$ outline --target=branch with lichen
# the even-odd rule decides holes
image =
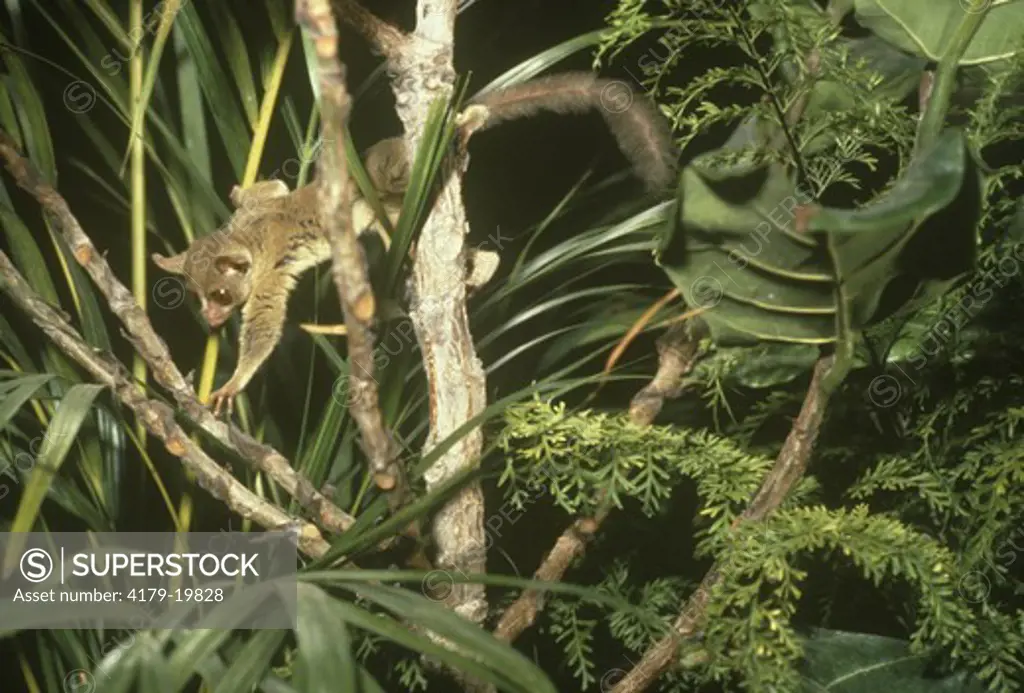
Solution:
[[[411,280],[411,317],[423,357],[430,401],[430,428],[424,448],[425,454],[483,411],[486,406],[485,375],[470,333],[466,304],[467,221],[461,195],[461,167],[457,166],[447,178],[418,238]],[[416,27],[402,51],[391,60],[399,75],[393,82],[399,116],[405,127],[409,151],[417,151],[432,103],[452,96],[455,74],[452,61],[456,4],[453,0],[419,0]],[[459,574],[483,574],[486,566],[483,493],[477,482],[462,489],[434,516],[433,535],[437,549],[437,568]],[[477,427],[460,438],[424,474],[428,490],[479,464],[483,433]],[[449,607],[472,622],[482,624],[488,610],[483,584],[457,583],[446,600]]]
[[[164,442],[166,449],[181,460],[185,468],[194,475],[199,485],[233,511],[269,530],[288,530],[297,532],[298,548],[310,557],[321,557],[330,547],[315,525],[292,516],[249,490],[198,446],[177,423],[174,410],[162,402],[149,399],[137,385],[131,375],[117,359],[89,345],[61,314],[35,292],[6,255],[0,250],[0,288],[43,332],[54,344],[86,370],[96,381],[106,386],[130,410],[149,432]]]
[[[277,483],[327,531],[340,533],[353,525],[354,519],[331,502],[304,477],[295,471],[287,459],[271,447],[257,441],[234,426],[220,421],[197,399],[194,391],[174,364],[166,344],[154,331],[148,318],[131,293],[117,278],[104,258],[86,234],[63,198],[19,152],[15,143],[7,133],[0,131],[0,157],[18,185],[32,195],[68,244],[76,261],[84,268],[125,328],[132,345],[147,363],[157,383],[166,389],[185,413],[214,439],[240,455],[248,464],[265,473]]]
[[[774,465],[744,511],[732,524],[733,529],[741,523],[762,520],[777,508],[799,481],[805,472],[822,423],[829,396],[823,383],[835,361],[835,357],[830,355],[818,359],[800,411],[784,442]],[[610,693],[638,693],[649,687],[675,660],[676,653],[681,644],[698,632],[711,597],[711,591],[721,580],[720,563],[716,562],[684,604],[669,633],[646,651],[638,664],[612,688]]]
[[[657,340],[659,359],[658,369],[653,379],[632,398],[629,412],[630,420],[639,427],[651,425],[667,399],[678,398],[684,389],[684,378],[691,370],[699,355],[700,340],[705,334],[704,322],[691,320],[673,326]],[[611,504],[601,499],[596,510],[591,516],[579,518],[561,534],[534,574],[534,579],[547,582],[559,582],[573,563],[582,555],[610,512]],[[504,612],[494,632],[496,637],[510,643],[534,623],[538,614],[543,607],[543,592],[528,588]]]

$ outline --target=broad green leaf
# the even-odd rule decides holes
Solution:
[[[858,332],[876,318],[883,293],[892,280],[903,273],[919,283],[946,280],[972,269],[981,189],[978,175],[960,131],[949,130],[905,172],[889,191],[863,207],[853,210],[816,207],[779,164],[742,162],[728,167],[709,168],[699,159],[682,171],[677,207],[677,221],[666,232],[656,258],[690,305],[710,307],[702,316],[719,346],[752,345],[764,341],[810,344],[833,343],[839,334],[838,307],[848,311],[851,329]],[[960,224],[952,227],[944,222],[954,209],[965,211]],[[799,214],[806,214],[804,232],[800,232]]]
[[[286,635],[287,631],[281,630],[260,630],[253,632],[252,636],[245,642],[245,646],[236,654],[224,675],[214,689],[214,693],[250,693],[253,687],[262,681],[275,653]]]
[[[352,648],[352,641],[348,627],[334,607],[335,600],[320,587],[300,581],[297,586],[297,624],[296,633],[298,660],[295,675],[298,690],[304,693],[332,693],[336,691],[357,691],[357,665]]]
[[[958,27],[968,12],[988,12],[960,60],[961,65],[977,64],[1010,58],[1024,49],[1024,0],[894,0],[855,0],[855,17],[859,23],[903,51],[935,61],[939,60],[952,43]]]
[[[94,400],[105,387],[101,385],[89,384],[77,384],[69,389],[58,406],[40,447],[36,463],[33,467],[9,532],[31,532],[53,479],[59,470],[78,435],[84,421],[91,411]],[[4,560],[3,575],[7,576],[13,567],[14,558],[22,549],[24,541],[12,539],[8,546]]]
[[[875,312],[893,274],[907,276],[920,282],[901,303],[913,297],[920,302],[929,291],[933,296],[948,286],[949,281],[973,269],[976,256],[976,228],[981,215],[983,182],[961,131],[952,129],[946,131],[932,147],[912,163],[890,191],[862,208],[853,210],[819,208],[810,218],[808,230],[836,233],[835,252],[844,289],[857,321],[867,325],[879,316]]]
[[[20,375],[9,380],[4,380],[0,386],[0,393],[3,397],[0,401],[0,430],[4,429],[25,403],[43,386],[56,376],[52,374],[40,374],[36,375]]]
[[[422,626],[447,639],[456,646],[472,652],[498,675],[493,680],[508,679],[516,685],[509,690],[531,691],[537,693],[556,690],[542,670],[508,644],[500,641],[492,634],[451,611],[442,604],[430,600],[404,589],[381,585],[350,585],[357,594],[389,610],[407,622]]]
[[[962,673],[938,678],[928,672],[930,659],[927,655],[911,653],[909,643],[903,640],[868,634],[815,629],[811,637],[804,641],[804,661],[801,668],[802,687],[801,693],[878,693],[884,692],[915,693],[980,693],[986,689],[976,680]]]
[[[722,382],[753,388],[769,388],[788,383],[809,371],[820,356],[820,349],[816,345],[767,342],[749,347],[720,347],[700,361],[694,374],[698,377],[706,370],[724,372]]]

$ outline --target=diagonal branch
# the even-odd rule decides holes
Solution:
[[[165,342],[156,334],[146,315],[131,293],[117,278],[104,258],[83,230],[65,201],[18,151],[17,146],[7,133],[0,131],[0,157],[18,185],[34,197],[66,241],[78,263],[85,269],[107,301],[112,311],[123,324],[136,351],[142,355],[158,383],[169,391],[180,408],[205,431],[219,442],[240,455],[245,461],[266,474],[277,483],[291,496],[325,529],[332,532],[343,532],[354,523],[354,519],[331,502],[304,477],[296,472],[286,458],[271,447],[257,441],[232,425],[219,421],[196,397],[194,391],[175,366]]]
[[[393,507],[401,503],[406,490],[403,471],[398,463],[400,448],[386,428],[379,404],[378,384],[374,376],[374,355],[375,339],[372,329],[376,308],[365,256],[353,230],[352,219],[353,185],[348,173],[344,145],[344,130],[347,125],[351,105],[345,84],[345,68],[337,56],[338,35],[329,2],[325,0],[299,0],[296,4],[296,20],[306,29],[314,44],[318,65],[324,142],[328,143],[320,160],[320,183],[318,193],[332,250],[332,269],[344,314],[350,362],[349,385],[349,409],[360,429],[364,446],[377,484],[382,489],[395,491],[390,497]]]
[[[816,364],[808,390],[798,416],[785,440],[774,465],[745,511],[734,521],[733,528],[742,522],[762,520],[778,507],[804,474],[825,413],[828,397],[822,385],[835,360],[833,355],[822,357]],[[672,631],[646,651],[640,662],[611,689],[610,693],[639,693],[651,685],[673,662],[679,645],[698,631],[711,596],[711,590],[723,579],[717,562],[708,572],[683,607],[673,624]]]
[[[682,393],[685,378],[698,358],[700,341],[705,333],[703,321],[688,321],[674,326],[658,339],[659,367],[653,379],[633,397],[630,408],[630,418],[637,426],[649,426],[660,411],[666,399],[674,399]],[[600,501],[597,511],[591,516],[578,519],[563,532],[534,575],[534,579],[549,582],[560,581],[573,563],[585,552],[587,545],[596,533],[611,510],[611,505]],[[543,594],[540,590],[527,589],[504,612],[494,632],[496,637],[510,643],[535,623],[536,616],[543,607]]]
[[[148,399],[122,364],[112,356],[90,346],[62,315],[35,292],[4,253],[0,250],[0,288],[60,349],[77,362],[98,382],[110,388],[113,394],[131,410],[148,431],[163,441],[168,451],[181,459],[184,467],[194,474],[200,486],[241,516],[271,530],[289,529],[298,532],[298,548],[310,557],[323,556],[329,546],[316,526],[292,516],[250,491],[200,448],[176,422],[173,409],[164,403]]]

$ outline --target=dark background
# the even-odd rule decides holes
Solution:
[[[502,236],[522,237],[524,229],[541,220],[589,168],[594,167],[594,181],[623,170],[626,165],[598,114],[571,117],[541,116],[476,135],[471,146],[472,164],[463,186],[473,235],[469,242],[479,244],[499,228]],[[91,76],[46,19],[29,2],[22,5],[31,50],[37,57],[26,61],[43,96],[58,166],[57,186],[82,225],[125,284],[130,283],[130,217],[122,210],[113,209],[94,181],[70,164],[73,160],[95,161],[95,148],[63,101],[65,87],[76,78],[92,84]],[[603,18],[617,4],[612,0],[479,0],[460,14],[456,27],[455,67],[461,75],[470,75],[469,95],[506,70],[558,43],[603,26]],[[503,550],[491,558],[491,571],[528,576],[570,519],[562,512],[537,504],[496,533]],[[640,577],[673,572],[674,552],[664,552],[659,529],[643,521],[634,527],[623,512],[617,527],[595,549],[595,557],[577,577],[581,582],[600,578],[600,568],[625,541],[638,553],[651,557]],[[356,104],[351,121],[354,140],[361,149],[401,131],[387,82],[381,78]],[[200,367],[206,332],[186,312],[151,309],[150,316],[183,372]],[[125,499],[120,530],[170,530],[167,514],[150,510],[162,505],[139,460],[129,458],[129,475],[138,478],[131,498]],[[259,64],[259,50],[273,40],[264,11],[251,11],[257,0],[227,0],[245,35],[254,67]],[[343,26],[340,56],[348,68],[348,86],[354,91],[380,63],[359,35]],[[272,358],[252,385],[267,387],[267,401],[281,401],[283,410],[299,411],[303,398]],[[544,624],[519,638],[522,651],[535,654],[564,691],[579,688],[570,674],[558,668],[559,650],[550,650],[550,636],[537,638]],[[162,234],[180,249],[184,244],[157,173],[149,166],[147,198]],[[269,176],[296,153],[281,117],[274,118],[258,177]],[[297,40],[281,91],[293,97],[298,111],[304,118],[313,102]],[[200,492],[194,527],[198,532],[237,527],[239,522]],[[413,3],[409,0],[365,3],[378,15],[411,30]],[[1,645],[5,692],[22,688],[11,641]],[[114,143],[123,148],[127,133],[125,125],[101,101],[94,108],[109,110],[109,119],[91,112]],[[236,181],[224,155],[214,158],[214,184],[224,199]],[[23,219],[39,219],[38,204],[5,178]],[[115,319],[108,319],[108,328],[118,356],[129,362],[132,354]],[[554,70],[589,70],[592,54],[583,51],[560,63]],[[77,523],[49,505],[46,513],[55,529],[78,530]],[[234,361],[233,349],[222,348],[215,386],[224,382]],[[24,334],[38,335],[37,329],[14,309],[3,311]],[[630,668],[614,647],[606,655],[597,651],[598,662],[607,659],[607,668]],[[313,280],[307,275],[290,305],[301,313],[303,298],[313,290]],[[174,477],[177,461],[156,453],[157,467]],[[608,405],[623,408],[638,385],[625,388],[625,400],[613,393]],[[27,633],[16,639],[23,651],[33,653],[38,641]],[[500,506],[502,491],[487,483],[488,507]],[[110,5],[126,23],[128,2],[112,0]],[[289,326],[283,341],[309,339],[293,325]],[[652,264],[650,281],[671,288],[667,280]],[[58,271],[48,240],[40,243],[53,271]],[[59,4],[45,7],[55,21],[63,22]],[[329,294],[326,314],[338,315],[335,299]],[[205,1],[193,0],[205,20],[210,17]],[[642,340],[636,351],[652,355],[650,340]],[[641,186],[625,184],[625,195],[638,195]],[[612,69],[605,74],[629,80],[624,71]],[[150,284],[163,273],[149,266]],[[220,146],[208,114],[213,147]],[[157,238],[150,236],[152,250],[163,250]],[[689,529],[680,527],[679,537],[688,541]],[[3,33],[13,35],[4,15]],[[502,387],[502,383],[489,383],[489,392]],[[687,503],[680,510],[680,518],[688,517]],[[13,493],[7,507],[17,506]],[[44,235],[42,224],[32,227]]]
[[[523,238],[523,231],[544,217],[588,168],[595,166],[595,181],[622,170],[626,165],[598,114],[575,117],[543,116],[476,135],[470,147],[472,161],[463,189],[475,245],[499,228],[503,237]],[[615,0],[479,0],[460,15],[456,26],[455,65],[460,75],[471,74],[469,95],[509,68],[553,45],[604,25],[604,18],[615,5]],[[41,59],[30,63],[44,97],[58,161],[59,188],[85,229],[126,284],[130,278],[129,217],[107,206],[93,181],[69,164],[75,159],[95,159],[95,150],[61,100],[70,77],[46,64],[48,60],[71,70],[78,78],[89,81],[86,70],[34,7],[25,5],[31,48]],[[584,563],[568,576],[575,582],[593,585],[614,558],[627,558],[635,581],[673,575],[698,580],[707,566],[691,558],[691,519],[695,499],[690,487],[679,489],[669,512],[658,518],[646,518],[628,507],[604,528]],[[537,503],[495,537],[502,551],[491,551],[491,571],[529,576],[570,519],[562,512]],[[900,636],[905,634],[878,592],[851,574],[828,585],[823,592],[844,594],[831,614],[830,627]],[[356,104],[350,125],[359,148],[400,132],[390,90],[382,79]],[[165,338],[183,373],[200,365],[205,338],[202,328],[186,312],[150,310],[155,328]],[[535,657],[563,691],[579,689],[569,672],[560,667],[561,653],[547,634],[543,616],[538,627],[528,631],[516,642],[521,651]],[[123,530],[168,530],[166,514],[148,512],[159,499],[138,463],[138,491],[123,509]],[[282,411],[299,411],[304,395],[273,357],[254,381]],[[250,11],[258,0],[225,0],[242,25],[254,65],[271,36],[264,11]],[[345,27],[340,45],[351,89],[362,83],[379,63],[359,36]],[[282,91],[293,95],[299,114],[307,114],[312,101],[298,44],[293,49]],[[269,175],[296,153],[280,118],[276,118],[263,158],[261,177]],[[180,248],[183,244],[155,172],[149,171],[149,196],[162,233]],[[228,527],[229,514],[198,492],[199,506],[194,529],[210,531]],[[594,655],[600,671],[632,668],[624,653],[605,637],[598,637]],[[412,0],[365,2],[377,15],[411,29]],[[621,411],[642,382],[606,387],[596,406]],[[727,47],[703,54],[694,52],[682,70],[690,75],[733,58]],[[654,373],[653,335],[639,339],[627,355],[641,360],[639,372]],[[604,74],[626,80],[644,44],[627,52]],[[225,200],[235,179],[223,155],[215,171],[215,184]],[[651,301],[671,286],[652,262],[641,279],[652,283]],[[560,63],[554,70],[590,69],[591,54],[586,51]],[[36,203],[9,184],[25,219],[38,218]],[[119,147],[124,145],[127,129],[112,115],[103,125]],[[127,361],[131,353],[113,319],[108,325],[119,356]],[[0,690],[14,690],[16,659],[7,657]],[[222,347],[217,385],[223,383],[234,360],[233,352]],[[304,297],[313,290],[313,279],[306,277],[291,305],[302,314]],[[608,205],[638,197],[641,187],[628,183],[617,189],[623,199],[602,201]],[[506,378],[487,384],[490,394],[523,386]],[[808,609],[799,615],[817,623],[814,600],[825,595],[809,590]],[[488,509],[501,505],[501,490],[488,483]],[[287,330],[284,341],[309,339],[293,324]],[[293,449],[298,434],[285,430],[282,451]],[[127,1],[111,1],[122,21],[127,17]],[[502,344],[481,355],[486,364],[501,355]],[[177,468],[174,459],[157,459],[161,471]],[[521,381],[533,376],[526,361],[516,374]],[[22,636],[18,641],[29,652],[35,639]],[[338,316],[335,298],[322,311]],[[701,142],[713,147],[722,131]],[[207,19],[206,2],[192,0]],[[60,21],[57,3],[46,9]],[[162,274],[151,265],[150,282]],[[35,330],[23,319],[18,329]],[[674,84],[685,85],[685,73]]]

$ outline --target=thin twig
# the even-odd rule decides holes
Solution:
[[[341,532],[351,527],[355,520],[335,505],[314,487],[306,478],[295,471],[287,459],[273,448],[257,441],[234,426],[220,421],[197,399],[194,391],[177,368],[164,341],[157,335],[147,317],[130,292],[116,277],[103,256],[85,233],[64,199],[19,152],[15,143],[7,133],[0,131],[0,153],[7,169],[19,185],[34,197],[68,244],[75,258],[89,275],[127,331],[134,348],[145,359],[157,383],[166,388],[180,408],[205,431],[219,442],[240,455],[248,464],[265,473],[277,483],[309,513],[318,525],[331,532]]]
[[[324,143],[328,143],[320,160],[319,198],[322,206],[324,223],[331,243],[333,275],[343,309],[350,362],[348,397],[349,410],[360,429],[363,445],[378,487],[393,492],[389,497],[393,508],[401,503],[407,490],[403,471],[398,463],[401,449],[385,426],[379,403],[378,383],[374,377],[374,355],[375,339],[372,329],[376,311],[375,299],[369,279],[366,258],[353,230],[351,215],[353,192],[344,149],[344,134],[351,106],[345,83],[345,68],[337,56],[338,35],[329,2],[325,0],[299,0],[296,4],[296,19],[313,40],[318,63]]]
[[[98,382],[110,388],[114,395],[131,410],[148,431],[163,441],[169,452],[182,460],[184,467],[194,475],[200,486],[235,512],[269,530],[288,530],[297,531],[299,549],[310,557],[321,557],[330,547],[315,525],[292,516],[250,491],[200,448],[176,422],[173,409],[164,403],[148,399],[122,364],[112,356],[90,346],[59,312],[38,295],[12,264],[7,255],[0,250],[0,287],[60,349],[84,368]]]
[[[666,399],[674,399],[682,393],[685,377],[691,370],[699,354],[699,343],[705,333],[703,321],[691,320],[673,326],[658,339],[659,366],[654,378],[633,397],[629,412],[631,421],[638,426],[649,426],[660,411]],[[611,510],[611,505],[601,498],[596,512],[591,516],[578,519],[562,533],[535,573],[534,579],[552,582],[561,580],[571,565],[581,556]],[[543,607],[543,593],[537,590],[527,589],[504,612],[494,632],[496,637],[507,642],[512,642],[525,630],[533,625],[539,612]]]
[[[799,414],[784,442],[773,467],[746,509],[732,524],[734,529],[739,523],[764,519],[778,507],[804,474],[826,410],[828,396],[821,384],[836,359],[830,354],[817,362]],[[698,631],[711,596],[711,591],[722,578],[717,561],[684,605],[673,624],[672,631],[646,651],[639,663],[611,689],[611,693],[639,693],[651,685],[673,662],[679,645]]]
[[[659,357],[659,367],[653,379],[632,398],[629,411],[632,422],[640,426],[649,426],[660,412],[666,400],[676,398],[681,394],[685,377],[692,369],[700,353],[700,343],[707,333],[706,323],[702,320],[696,319],[673,325],[656,343]]]

